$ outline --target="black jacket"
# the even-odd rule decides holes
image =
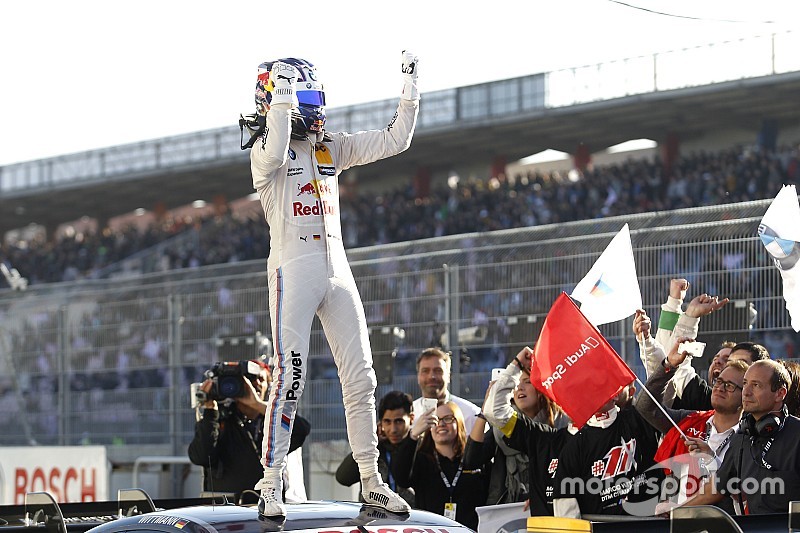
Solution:
[[[380,441],[378,445],[379,456],[378,463],[378,469],[384,482],[390,485],[410,506],[414,507],[415,503],[415,494],[413,489],[399,485],[395,482],[393,487],[391,486],[394,479],[394,475],[390,468],[389,463],[393,461],[396,446],[392,445],[389,441]],[[336,472],[335,477],[338,483],[344,486],[350,486],[360,481],[360,474],[357,464],[351,452],[343,460]],[[363,501],[363,497],[359,494],[359,501]]]
[[[676,409],[703,410],[709,410],[713,409],[711,402],[711,386],[696,374],[685,386],[681,397],[675,397],[672,407]]]
[[[220,420],[219,410],[205,409],[202,419],[195,424],[195,435],[187,450],[191,463],[204,467],[204,490],[218,492],[233,492],[237,500],[242,491],[253,489],[255,485],[263,476],[263,467],[261,461],[261,446],[263,435],[264,417],[260,416],[250,421],[234,408]],[[310,432],[310,422],[296,414],[290,442],[290,452],[300,447]]]
[[[454,480],[461,459],[452,460],[437,454],[438,465],[434,457],[421,453],[416,453],[417,442],[407,436],[398,446],[393,456],[392,472],[399,485],[412,487],[415,491],[415,508],[425,510],[443,515],[446,503],[450,501],[456,503],[456,521],[473,529],[477,529],[478,517],[475,508],[486,504],[487,479],[480,469],[468,468],[465,464],[451,495],[441,477],[441,471],[450,483]]]

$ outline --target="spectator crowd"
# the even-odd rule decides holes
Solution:
[[[638,311],[632,329],[640,348],[649,395],[630,385],[604,403],[584,427],[575,427],[556,402],[540,393],[530,380],[531,352],[527,347],[515,355],[492,351],[491,363],[509,362],[487,389],[481,406],[450,393],[451,355],[436,346],[423,350],[415,359],[419,391],[416,401],[409,391],[391,391],[379,403],[380,470],[387,483],[415,507],[449,516],[474,529],[478,522],[476,507],[525,501],[531,515],[580,516],[590,514],[665,514],[671,507],[711,503],[735,513],[785,512],[787,502],[800,496],[799,434],[800,373],[796,362],[769,354],[784,341],[768,331],[761,342],[727,342],[717,347],[706,379],[696,369],[680,343],[701,338],[701,320],[725,306],[728,300],[701,294],[684,304],[689,282],[675,279],[656,321]],[[575,179],[555,173],[466,182],[419,199],[410,189],[342,201],[344,231],[350,247],[431,237],[773,197],[783,183],[797,183],[800,173],[796,153],[735,149],[683,157],[668,175],[658,161],[635,161],[587,171]],[[165,240],[194,232],[194,237],[164,251],[163,269],[184,268],[267,257],[267,228],[258,218],[240,220],[227,214],[187,225],[154,226],[145,231],[104,232],[21,248],[3,248],[3,257],[36,283],[78,279]],[[100,306],[86,310],[70,343],[87,366],[73,372],[67,385],[73,393],[88,392],[99,396],[77,396],[89,405],[97,402],[102,391],[164,388],[170,377],[161,364],[168,335],[164,326],[138,329],[133,321],[119,319],[120,307]],[[232,288],[220,285],[189,301],[184,334],[191,348],[181,387],[198,378],[213,356],[203,342],[218,310],[232,307]],[[51,404],[58,340],[47,333],[56,330],[56,314],[26,327],[23,336],[37,339],[36,375],[45,377],[24,387]],[[169,311],[147,298],[132,298],[139,322],[162,324]],[[784,488],[778,493],[746,491],[740,480],[781,479]],[[336,478],[343,485],[355,484],[353,457],[344,457]],[[574,479],[603,487],[599,494],[575,489]],[[636,491],[651,481],[661,488],[656,497]],[[504,299],[491,293],[491,276],[481,276],[486,298]],[[264,317],[248,315],[243,320],[252,333]],[[494,302],[484,301],[489,316],[499,316]],[[724,286],[705,287],[713,293]]]
[[[457,184],[437,187],[421,198],[410,185],[378,194],[359,194],[341,199],[343,234],[347,248],[414,240],[423,238],[524,227],[637,213],[773,198],[782,185],[800,182],[800,158],[796,149],[782,148],[774,152],[762,149],[737,147],[715,152],[701,152],[681,156],[668,172],[657,157],[652,160],[629,160],[619,164],[591,167],[582,173],[536,172],[506,177],[461,180]],[[264,258],[269,254],[268,229],[261,215],[240,217],[235,213],[224,213],[203,218],[168,219],[140,231],[132,227],[116,231],[107,228],[95,233],[78,233],[55,240],[1,245],[0,260],[12,265],[33,284],[66,281],[103,276],[103,269],[137,253],[178,236],[184,236],[161,250],[159,259],[144,268],[161,271]]]
[[[798,362],[786,359],[774,360],[764,346],[753,342],[725,342],[713,348],[713,359],[706,379],[694,368],[691,350],[683,343],[703,340],[701,321],[729,304],[728,299],[701,293],[684,304],[690,283],[684,279],[673,279],[656,323],[642,310],[637,311],[632,327],[647,375],[646,391],[638,391],[632,382],[607,399],[586,397],[598,410],[582,427],[576,427],[554,399],[542,394],[543,384],[532,385],[533,350],[528,347],[508,358],[509,362],[489,383],[481,407],[449,392],[451,354],[432,346],[417,355],[418,398],[414,401],[408,391],[391,390],[378,404],[380,468],[384,478],[414,507],[451,517],[475,530],[479,524],[478,507],[521,502],[529,515],[580,518],[604,516],[667,516],[672,508],[714,504],[732,514],[788,513],[789,502],[800,496],[800,420]],[[357,483],[352,456],[346,456],[335,475],[338,482],[347,486]]]

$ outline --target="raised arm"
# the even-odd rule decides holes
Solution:
[[[672,409],[663,405],[665,390],[673,372],[686,358],[686,352],[678,353],[678,343],[691,339],[680,337],[672,347],[668,355],[648,379],[645,385],[646,391],[641,392],[634,403],[635,408],[650,424],[664,434],[673,426],[667,416],[676,422],[681,420],[692,411]],[[666,415],[653,400],[650,395],[665,409]]]

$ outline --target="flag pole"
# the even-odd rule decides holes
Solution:
[[[641,387],[644,393],[648,395],[653,402],[660,410],[665,416],[672,425],[684,439],[688,439],[686,435],[672,418],[666,411],[660,401],[657,400],[647,388],[643,382],[641,381],[639,377],[636,377],[635,380]]]

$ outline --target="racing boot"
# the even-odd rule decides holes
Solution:
[[[255,490],[260,490],[260,496],[258,504],[259,517],[286,517],[286,509],[283,500],[283,480],[280,474],[276,476],[265,473],[265,477],[260,480],[256,485]]]
[[[362,496],[366,504],[376,506],[387,510],[393,513],[409,513],[410,507],[406,501],[388,487],[382,480],[379,474],[375,475],[361,479],[362,487]]]

